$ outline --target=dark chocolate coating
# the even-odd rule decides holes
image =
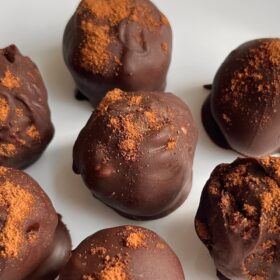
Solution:
[[[65,266],[69,259],[71,254],[72,244],[70,236],[68,231],[66,227],[60,219],[59,221],[56,230],[53,242],[52,243],[49,256],[40,264],[38,268],[27,277],[23,280],[54,280],[57,276],[63,267]]]
[[[99,280],[104,279],[155,280],[183,280],[185,279],[181,264],[178,258],[166,242],[153,232],[144,228],[132,226],[123,226],[99,231],[86,239],[73,251],[72,256],[59,277],[59,280],[70,280],[93,279]],[[129,243],[128,240],[135,238],[135,243]]]
[[[240,46],[229,55],[219,69],[215,77],[212,87],[210,98],[205,102],[202,113],[203,122],[207,132],[214,142],[222,147],[229,147],[243,155],[252,156],[261,156],[279,151],[280,143],[280,78],[280,39],[260,39],[248,42]]]
[[[252,280],[256,279],[269,280],[275,280],[280,279],[280,208],[280,157],[266,157],[264,158],[240,158],[230,164],[222,164],[216,167],[203,190],[199,207],[195,220],[195,224],[197,233],[202,242],[206,245],[213,259],[218,272],[217,275],[221,280]]]
[[[41,76],[37,67],[28,57],[22,56],[16,46],[12,45],[4,49],[0,49],[0,99],[1,103],[0,110],[0,165],[15,168],[24,168],[30,165],[38,159],[52,139],[54,133],[54,129],[50,119],[50,113],[47,101],[47,92]]]
[[[13,243],[17,244],[18,236],[22,236],[20,239],[20,244],[16,250],[18,255],[12,257],[0,254],[0,279],[11,280],[22,280],[42,262],[48,255],[50,251],[58,221],[57,215],[50,200],[38,184],[28,175],[21,171],[13,169],[1,167],[0,172],[0,194],[1,202],[5,200],[5,206],[0,208],[1,225],[0,230],[0,235],[5,233],[6,227],[11,228],[11,220],[18,216],[21,209],[19,205],[10,206],[10,201],[2,193],[2,188],[9,184],[10,197],[16,195],[12,193],[23,192],[26,194],[22,197],[28,202],[22,201],[23,207],[28,207],[28,211],[24,208],[27,212],[23,218],[16,225],[18,232]],[[9,240],[13,237],[14,233],[10,229],[6,234]],[[1,252],[6,250],[5,246],[12,246],[4,243]],[[28,196],[32,196],[32,203],[29,198],[24,198]],[[11,206],[15,208],[9,210]],[[1,236],[0,242],[3,242]]]
[[[73,168],[76,173],[81,174],[85,183],[94,196],[115,210],[122,215],[132,219],[145,220],[160,218],[169,214],[179,207],[184,202],[188,195],[192,184],[192,164],[197,141],[197,131],[190,110],[184,102],[171,93],[153,92],[145,92],[127,93],[116,90],[107,94],[97,109],[92,115],[85,127],[81,132],[75,144],[73,152]],[[122,147],[123,143],[131,143],[136,146],[135,151],[131,151],[128,146],[126,150]],[[141,136],[139,143],[133,138],[135,131]],[[121,95],[120,99],[115,99],[114,92]],[[126,131],[130,133],[132,138],[127,137]],[[119,127],[114,126],[115,121]]]
[[[93,12],[83,6],[86,1],[82,1],[77,10],[70,20],[65,30],[63,42],[63,48],[64,60],[72,75],[76,83],[78,89],[95,107],[108,91],[117,88],[128,91],[138,91],[142,90],[151,91],[161,91],[165,89],[166,83],[166,78],[171,60],[172,46],[172,31],[167,19],[150,0],[122,0],[117,4],[120,8],[124,2],[129,2],[130,8],[130,14],[112,26],[107,17],[101,20],[97,19]],[[100,72],[96,71],[94,67],[87,69],[81,65],[81,49],[85,40],[85,35],[81,27],[83,21],[90,22],[99,27],[104,27],[108,28],[112,38],[109,48],[110,52],[114,54],[115,58],[110,61],[108,67],[111,70]],[[138,7],[144,7],[137,20],[134,19],[133,14]],[[108,1],[100,1],[105,6],[114,9],[113,4]],[[151,30],[154,24],[156,26],[155,30]],[[116,67],[116,61],[120,61]],[[103,46],[101,41],[100,46]]]

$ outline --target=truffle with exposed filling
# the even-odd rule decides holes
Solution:
[[[280,279],[280,271],[279,267],[280,261],[280,168],[280,157],[264,157],[259,159],[251,158],[240,158],[230,164],[221,164],[214,170],[203,191],[198,211],[195,220],[195,225],[197,233],[202,242],[206,245],[213,259],[218,272],[218,277],[222,280],[228,279],[233,280],[275,280]]]
[[[29,176],[21,171],[9,168],[0,167],[0,279],[11,280],[54,280],[63,266],[66,264],[70,256],[71,248],[71,241],[68,231],[56,213],[50,200],[37,183]]]
[[[197,141],[197,131],[190,110],[184,102],[171,93],[153,92],[126,92],[116,89],[107,94],[94,112],[75,143],[73,155],[73,167],[75,172],[81,174],[85,183],[91,191],[93,195],[122,215],[133,219],[144,220],[159,218],[169,214],[181,205],[186,199],[192,184],[192,164]]]
[[[248,42],[240,46],[228,56],[216,74],[212,87],[211,93],[204,105],[202,115],[205,128],[212,139],[220,146],[230,148],[244,155],[251,156],[259,156],[278,152],[280,147],[280,57],[280,39],[260,39]]]
[[[110,280],[114,279],[119,280],[183,280],[185,279],[181,264],[178,258],[166,242],[153,232],[145,228],[133,226],[124,226],[102,230],[92,235],[86,239],[74,250],[70,259],[60,275],[59,280]]]
[[[154,91],[161,91],[165,89],[167,74],[171,59],[172,45],[172,33],[170,25],[167,19],[150,0],[83,0],[68,24],[64,33],[63,46],[64,59],[75,81],[80,96],[86,97],[94,106],[103,98],[107,91],[117,88],[128,91],[137,91],[141,90]]]
[[[22,56],[16,46],[12,45],[8,47],[0,50],[0,165],[9,167],[20,168],[26,167],[36,161],[43,152],[53,137],[54,130],[50,118],[50,113],[47,101],[47,92],[41,76],[37,67],[28,57]]]

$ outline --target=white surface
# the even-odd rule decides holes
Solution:
[[[177,94],[189,104],[199,129],[200,136],[195,159],[193,189],[185,204],[173,214],[163,219],[149,222],[133,222],[123,218],[92,197],[79,176],[74,175],[71,168],[72,162],[72,146],[79,132],[91,114],[92,108],[85,102],[78,102],[73,97],[74,83],[63,62],[61,50],[61,44],[64,27],[78,4],[79,0],[0,0],[0,48],[16,42],[23,54],[30,56],[37,64],[42,74],[49,92],[49,102],[56,131],[55,137],[42,158],[26,171],[38,181],[51,198],[58,212],[62,214],[70,230],[75,246],[86,237],[100,229],[125,224],[138,224],[154,230],[167,240],[182,261],[187,280],[216,280],[214,267],[207,251],[196,236],[193,224],[194,216],[197,209],[201,191],[213,168],[219,163],[232,161],[238,155],[217,147],[208,139],[201,125],[200,110],[207,93],[201,86],[206,83],[211,83],[216,70],[230,51],[245,41],[259,37],[280,36],[279,18],[280,0],[260,0],[191,0],[158,0],[154,1],[169,18],[173,27],[174,37],[173,60],[169,76],[168,90]]]

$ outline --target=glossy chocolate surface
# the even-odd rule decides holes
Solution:
[[[131,219],[146,220],[160,218],[167,215],[176,209],[184,202],[188,195],[192,184],[192,164],[197,141],[197,131],[190,110],[184,102],[171,93],[153,92],[143,92],[127,93],[116,89],[106,95],[80,134],[75,144],[73,154],[73,167],[75,172],[82,175],[84,181],[94,196],[121,214]]]
[[[50,113],[47,101],[47,92],[41,76],[37,67],[28,57],[22,56],[16,46],[12,45],[4,49],[0,49],[0,165],[16,168],[24,168],[31,164],[38,159],[53,137],[54,131],[50,118]]]
[[[19,280],[23,279],[43,261],[49,253],[54,236],[58,221],[57,215],[50,200],[37,183],[28,175],[18,170],[0,167],[0,196],[1,200],[0,215],[1,219],[0,236],[1,251],[0,252],[0,279],[11,280]]]
[[[35,271],[34,271],[27,277],[23,280],[54,280],[57,276],[61,270],[66,264],[70,258],[72,246],[72,242],[68,231],[66,227],[61,220],[59,220],[49,254],[45,260],[44,259]]]
[[[280,252],[279,248],[280,242],[280,169],[280,157],[265,157],[263,158],[240,158],[230,164],[222,164],[215,168],[203,191],[198,211],[195,220],[195,224],[197,233],[202,242],[206,245],[213,259],[218,272],[219,279],[224,280],[250,280],[254,279],[273,280],[280,279]]]
[[[25,173],[16,169],[0,167],[0,269],[0,280],[54,280],[58,274],[61,268],[65,265],[69,258],[71,250],[71,240],[68,232],[65,226],[58,217],[49,198],[41,188],[38,183]]]
[[[214,142],[222,147],[229,147],[243,155],[252,156],[261,156],[279,151],[280,143],[280,78],[280,39],[261,39],[248,42],[240,46],[229,55],[221,66],[216,75],[213,83],[210,96],[205,103],[202,112],[202,119],[207,132]]]
[[[155,233],[143,228],[132,226],[121,226],[123,227],[112,228],[99,231],[86,239],[74,250],[71,258],[59,277],[59,280],[71,280],[92,279],[99,280],[106,279],[155,280],[185,280],[184,274],[179,260],[168,244]]]
[[[150,0],[99,0],[95,1],[87,0],[82,0],[77,10],[69,22],[64,33],[63,46],[64,59],[76,83],[77,88],[93,105],[97,105],[107,92],[115,88],[120,88],[127,91],[137,91],[141,90],[154,91],[161,91],[165,89],[166,83],[166,78],[171,59],[172,47],[172,33],[170,25],[167,19]],[[105,50],[105,53],[100,51],[100,49]]]

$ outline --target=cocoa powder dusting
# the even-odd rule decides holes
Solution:
[[[176,149],[177,144],[175,139],[170,139],[167,144],[167,148],[168,150],[172,150]]]
[[[96,280],[128,280],[128,278],[125,270],[126,268],[126,263],[119,260],[112,259],[106,263],[105,267],[98,276]]]
[[[261,129],[265,127],[271,120],[271,113],[264,111],[262,115],[256,111],[249,111],[249,108],[243,105],[251,101],[256,100],[256,103],[263,104],[272,104],[272,110],[278,106],[280,91],[277,86],[280,76],[280,40],[276,39],[259,41],[257,46],[251,47],[243,58],[238,59],[238,63],[242,63],[242,67],[235,71],[231,80],[231,84],[225,90],[225,94],[222,103],[227,103],[233,112],[237,111],[241,111],[244,116],[249,114],[253,124],[258,124]],[[274,69],[272,79],[266,79],[263,69]]]
[[[40,140],[40,134],[36,127],[33,125],[29,127],[26,132],[27,135],[34,140]]]
[[[4,78],[3,76],[0,80],[0,84],[5,87],[11,90],[20,87],[20,78],[16,77],[9,69],[7,69],[4,74]]]
[[[125,93],[118,89],[115,89],[107,94],[97,109],[100,115],[104,116],[106,113],[109,106],[118,102],[126,103],[125,104],[128,110],[118,113],[118,116],[109,116],[108,122],[107,126],[112,127],[114,133],[118,135],[118,146],[120,154],[127,160],[133,161],[137,159],[139,146],[144,139],[144,135],[150,132],[154,132],[159,130],[166,124],[167,120],[157,112],[151,111],[150,108],[147,110],[144,105],[140,96],[134,95],[130,93]],[[132,108],[131,104],[135,104],[133,103],[137,102],[139,107],[137,111]]]
[[[111,56],[107,49],[111,42],[111,38],[109,36],[109,26],[104,26],[96,25],[91,22],[82,21],[81,28],[86,35],[86,39],[84,44],[80,51],[81,53],[81,66],[92,71],[97,74],[100,73],[106,73],[108,70],[108,65],[110,61]]]
[[[124,19],[128,19],[137,23],[152,32],[158,31],[161,26],[167,24],[168,20],[159,13],[154,11],[154,8],[149,4],[140,2],[136,5],[133,0],[83,0],[78,9],[78,14],[83,14],[84,10],[89,11],[93,15],[85,20],[82,20],[80,27],[83,33],[84,39],[80,47],[81,62],[81,66],[85,69],[95,74],[108,74],[109,72],[116,71],[121,65],[121,54],[115,54],[110,50],[110,46],[114,44],[119,40],[117,34],[116,34],[110,30],[114,28],[120,24]],[[162,44],[162,48],[164,53],[168,52],[168,48],[166,44]]]
[[[107,253],[107,249],[103,247],[95,247],[91,249],[91,254],[93,255],[97,255],[95,254],[100,255],[105,255]]]
[[[98,20],[107,19],[109,19],[108,20],[112,26],[119,24],[122,20],[129,17],[131,5],[132,5],[132,0],[85,0],[82,2],[82,6],[89,9],[95,16]]]
[[[9,112],[9,107],[7,99],[3,97],[0,97],[0,122],[4,123],[7,119]]]
[[[108,92],[99,105],[98,108],[97,108],[102,115],[105,114],[110,104],[112,104],[120,100],[122,100],[123,96],[123,91],[122,91],[119,89],[115,89],[109,92]]]
[[[229,228],[233,233],[237,233],[245,240],[250,240],[255,237],[260,229],[266,229],[268,236],[275,236],[280,234],[280,176],[280,157],[267,157],[259,158],[256,163],[248,162],[237,166],[231,169],[229,173],[223,175],[223,184],[224,188],[221,197],[221,208],[227,220]],[[251,280],[261,279],[268,280],[269,278],[270,268],[273,264],[275,259],[275,246],[277,246],[278,239],[265,240],[260,244],[258,244],[254,251],[246,258],[243,264],[243,273]],[[207,232],[205,226],[198,221],[196,227],[202,240],[208,238]],[[251,193],[253,188],[253,195],[258,202],[253,205],[248,202],[244,193]],[[252,273],[251,269],[256,263],[263,264],[264,268],[257,273]],[[243,206],[240,204],[241,211],[236,206],[240,201],[240,195],[244,201]],[[257,172],[252,170],[252,165],[254,168],[259,164],[262,169]]]
[[[23,234],[24,232],[21,225],[28,215],[32,209],[32,206],[34,199],[31,193],[24,189],[7,181],[0,186],[0,201],[1,207],[5,207],[7,212],[7,218],[4,226],[0,232],[0,248],[1,246],[0,254],[2,257],[9,258],[15,258],[19,256],[21,248],[25,241],[25,237]]]
[[[128,248],[137,249],[142,247],[146,247],[147,246],[146,241],[146,236],[144,232],[138,231],[140,232],[133,232],[128,235],[125,243]]]
[[[86,275],[84,275],[83,278],[83,280],[95,280],[92,276]]]
[[[1,143],[3,144],[0,144],[0,154],[1,156],[10,157],[16,154],[16,146],[13,144],[5,143],[6,144]]]

